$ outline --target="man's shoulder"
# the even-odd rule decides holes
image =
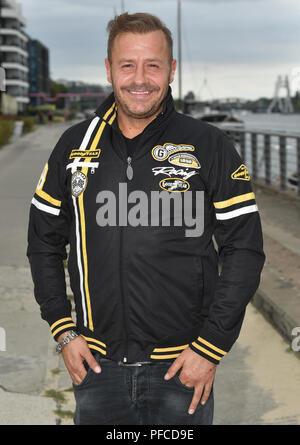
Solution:
[[[186,143],[196,146],[199,148],[201,147],[201,152],[204,157],[210,158],[224,146],[230,145],[230,141],[229,137],[225,132],[225,131],[211,124],[182,113],[176,112],[174,117],[172,133],[178,137]]]
[[[195,134],[199,134],[209,136],[216,138],[223,137],[227,135],[222,130],[215,126],[209,123],[200,120],[190,115],[187,115],[183,113],[177,112],[175,114],[175,121],[177,125],[191,131],[195,131]]]

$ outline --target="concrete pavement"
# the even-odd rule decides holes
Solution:
[[[66,390],[71,389],[71,382],[59,358],[55,352],[55,344],[49,332],[48,325],[40,317],[39,308],[33,297],[33,285],[28,261],[26,256],[28,219],[30,203],[42,169],[50,153],[61,134],[70,124],[61,123],[40,127],[34,132],[20,138],[17,142],[5,146],[0,152],[0,190],[1,208],[0,221],[1,225],[0,238],[0,301],[1,305],[0,326],[6,331],[6,351],[0,351],[0,424],[44,425],[51,424],[73,423],[67,401],[73,394],[68,390],[63,398],[61,391],[62,384]],[[64,399],[65,409],[60,408]]]
[[[294,327],[300,327],[300,212],[300,199],[294,199],[262,186],[255,186],[256,197],[261,217],[264,236],[264,248],[266,256],[266,263],[263,271],[259,288],[253,300],[253,304],[261,311],[268,320],[289,343],[293,340],[292,331]]]
[[[39,308],[33,297],[33,286],[26,254],[26,241],[29,205],[42,168],[60,135],[70,125],[61,123],[44,126],[0,150],[0,190],[1,208],[0,221],[1,225],[0,240],[0,326],[6,331],[6,351],[0,351],[0,424],[18,425],[73,424],[74,398],[71,389],[71,381],[59,356],[54,352],[55,344],[49,333],[48,325],[40,319]],[[218,367],[215,385],[215,424],[300,424],[299,393],[299,354],[291,350],[291,328],[300,325],[299,307],[300,289],[300,229],[299,224],[300,202],[291,200],[261,187],[254,187],[262,220],[267,261],[263,272],[260,287],[247,311],[241,335],[231,351]],[[268,317],[272,325],[264,319],[261,313]]]

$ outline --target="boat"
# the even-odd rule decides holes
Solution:
[[[293,172],[288,178],[287,180],[290,187],[290,188],[295,189],[297,190],[298,188],[299,180],[297,172]]]
[[[216,110],[211,110],[207,112],[198,113],[200,112],[194,114],[193,117],[202,121],[216,126],[222,129],[226,130],[245,129],[244,121],[234,116],[233,112],[223,112]]]

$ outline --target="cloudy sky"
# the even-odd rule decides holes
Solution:
[[[293,94],[300,84],[296,76],[300,69],[300,0],[182,0],[182,11],[183,93],[193,90],[197,97],[204,99],[231,97],[240,97],[246,99],[254,99],[264,96],[271,97],[274,93],[275,83],[278,75],[289,76]],[[177,0],[75,0],[20,0],[27,23],[27,31],[33,38],[37,38],[50,49],[50,70],[52,79],[62,78],[96,83],[107,84],[104,62],[106,54],[106,24],[113,16],[115,11],[120,14],[123,3],[128,12],[148,12],[158,15],[172,31],[174,42],[174,56],[177,57]],[[176,77],[172,85],[174,97],[178,95],[178,85]]]

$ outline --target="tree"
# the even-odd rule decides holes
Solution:
[[[51,80],[50,85],[50,96],[53,97],[60,93],[66,93],[68,92],[68,88],[64,85]],[[64,98],[59,98],[56,102],[56,108],[59,109],[64,109],[65,105],[65,101]]]
[[[300,112],[300,91],[297,91],[295,95],[292,99],[293,104],[294,108],[295,113],[296,112]]]

